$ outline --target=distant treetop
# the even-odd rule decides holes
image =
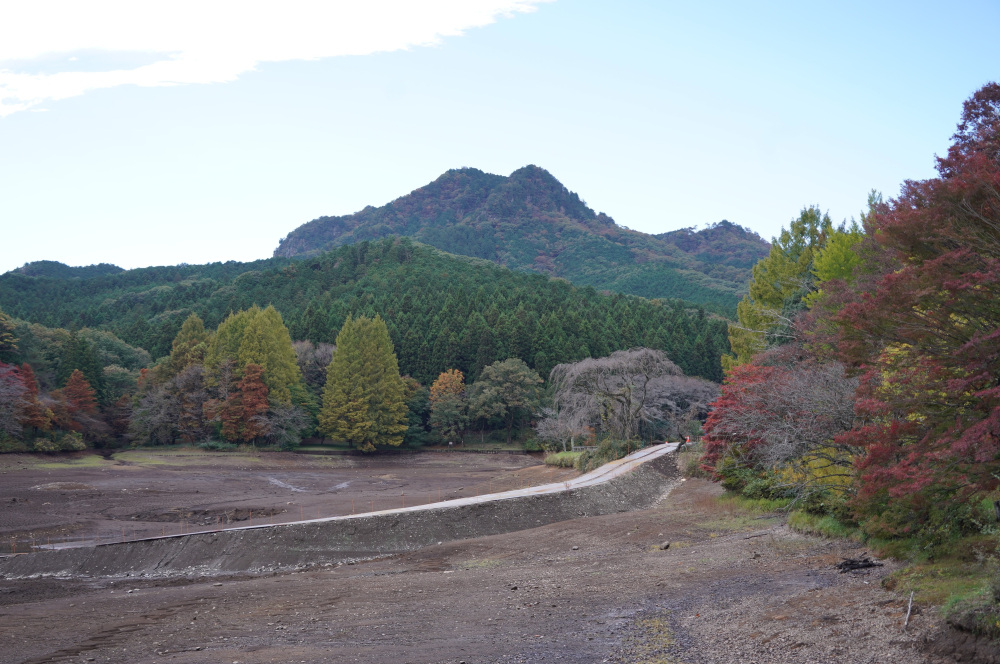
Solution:
[[[69,266],[60,262],[43,260],[32,262],[12,271],[34,277],[45,277],[61,279],[81,278],[83,279],[121,273],[124,269],[112,264],[104,263],[86,266]]]

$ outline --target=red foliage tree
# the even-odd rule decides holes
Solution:
[[[217,417],[222,424],[221,433],[222,437],[231,442],[240,442],[242,438],[242,401],[239,392],[233,390],[226,399],[212,404],[210,412],[213,417]]]
[[[79,369],[75,369],[71,375],[62,391],[68,404],[71,414],[75,415],[95,415],[97,411],[96,393]]]
[[[242,378],[223,400],[206,403],[206,410],[211,417],[217,418],[222,424],[221,435],[227,440],[234,442],[253,442],[270,433],[270,424],[267,418],[269,408],[268,389],[262,378],[263,370],[261,366],[252,363],[245,366]]]
[[[44,403],[52,414],[51,420],[53,428],[60,430],[71,431],[79,431],[83,427],[74,419],[70,404],[65,394],[63,389],[57,389],[50,393]]]
[[[867,250],[872,265],[882,265],[851,289],[842,284],[831,288],[833,319],[838,324],[840,356],[864,373],[857,409],[866,422],[847,435],[847,442],[867,448],[861,464],[861,511],[887,523],[893,516],[884,512],[891,502],[914,528],[945,500],[958,505],[973,493],[997,489],[1000,470],[1000,287],[1000,85],[991,82],[967,101],[953,144],[946,157],[939,159],[937,179],[906,183],[899,198],[871,217]]]
[[[733,420],[752,413],[750,402],[757,401],[749,397],[755,389],[773,379],[778,371],[777,367],[766,367],[753,363],[735,367],[726,378],[721,388],[720,396],[714,401],[705,423],[703,442],[705,451],[702,460],[703,467],[709,472],[716,473],[718,464],[724,457],[732,455],[746,456],[752,454],[755,447],[759,446],[763,441],[750,427],[742,427],[738,430],[731,425]]]
[[[259,365],[250,363],[245,366],[243,378],[236,384],[241,397],[242,439],[248,442],[253,442],[269,433],[270,427],[266,416],[269,408],[268,397],[268,387],[263,381],[263,368]]]
[[[38,383],[32,368],[28,363],[21,364],[20,373],[21,379],[26,389],[23,425],[32,428],[35,432],[48,430],[52,424],[52,412],[39,401],[39,390]]]

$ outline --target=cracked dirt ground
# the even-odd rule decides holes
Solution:
[[[818,539],[789,532],[780,518],[752,516],[716,499],[722,489],[702,480],[687,480],[652,509],[600,517],[582,518],[509,534],[448,543],[384,559],[263,577],[239,576],[167,580],[97,579],[0,581],[0,661],[5,662],[350,662],[380,663],[647,662],[813,662],[854,663],[937,662],[922,651],[920,641],[938,627],[932,611],[916,612],[904,634],[905,598],[881,589],[879,580],[894,569],[892,563],[864,574],[840,574],[832,566],[842,558],[864,552],[854,543]]]

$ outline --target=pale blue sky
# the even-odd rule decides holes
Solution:
[[[33,98],[25,109],[0,117],[0,272],[33,260],[50,259],[78,265],[108,261],[125,267],[268,257],[282,236],[309,219],[381,205],[430,181],[449,168],[470,166],[505,175],[529,162],[544,167],[591,205],[627,227],[653,233],[729,219],[770,238],[805,205],[818,204],[837,221],[859,213],[871,187],[895,196],[902,181],[933,176],[934,154],[944,154],[965,98],[986,82],[1000,77],[1000,9],[995,2],[771,3],[750,7],[745,3],[606,2],[557,0],[428,45],[381,53],[295,60],[281,54],[228,82],[185,84],[167,87],[112,86],[61,99]],[[8,74],[53,74],[62,71],[131,70],[161,57],[111,39],[79,49],[0,62]],[[30,17],[10,30],[44,30]],[[429,21],[447,21],[447,8],[428,11]],[[218,48],[227,48],[231,35],[217,34]]]

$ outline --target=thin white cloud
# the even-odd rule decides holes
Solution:
[[[232,81],[261,63],[369,54],[437,44],[445,37],[461,35],[467,29],[485,26],[504,16],[533,11],[543,0],[273,0],[160,0],[151,3],[132,0],[32,0],[5,4],[0,10],[0,118],[44,103],[81,95],[89,91],[125,85],[161,86]],[[65,63],[75,61],[73,53],[98,50],[102,52],[152,53],[160,56],[153,63],[133,68],[113,68],[103,71],[62,71],[34,73],[24,71],[24,63],[43,56],[66,54]]]

